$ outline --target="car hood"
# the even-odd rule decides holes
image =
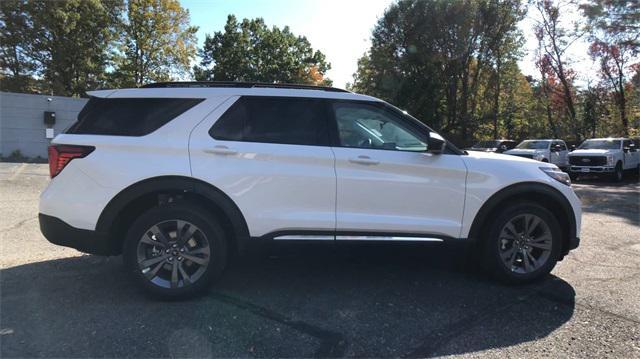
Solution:
[[[509,155],[522,154],[533,155],[537,153],[542,153],[546,150],[532,149],[512,149],[510,150],[506,151],[503,153]]]
[[[573,151],[568,155],[571,156],[594,156],[601,155],[599,156],[610,154],[614,152],[614,150],[594,149],[578,149]]]
[[[506,154],[508,151],[502,154],[490,152],[473,151],[469,151],[467,156],[476,159],[483,160],[502,161],[514,163],[530,163],[536,166],[540,166],[540,162],[535,160],[522,157],[513,156]],[[535,153],[530,151],[524,153]]]

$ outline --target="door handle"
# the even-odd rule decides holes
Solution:
[[[371,159],[369,156],[361,155],[355,158],[350,158],[349,161],[353,163],[368,165],[374,165],[379,164],[379,160]]]
[[[213,154],[224,155],[232,155],[237,154],[237,151],[229,148],[227,146],[221,145],[217,145],[219,146],[216,146],[211,149],[205,149],[204,152]]]

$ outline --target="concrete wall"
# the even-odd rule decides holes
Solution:
[[[66,97],[0,92],[0,154],[5,157],[10,156],[14,151],[19,150],[23,156],[47,158],[47,147],[51,141],[45,137],[44,111],[53,111],[56,115],[56,122],[54,126],[54,135],[58,134],[75,122],[77,115],[86,103],[87,99],[70,98]]]

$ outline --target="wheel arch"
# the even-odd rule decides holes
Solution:
[[[491,196],[483,205],[477,213],[474,219],[470,229],[468,238],[479,243],[483,240],[483,232],[489,223],[488,219],[493,217],[499,211],[507,205],[521,201],[530,201],[541,205],[552,212],[560,222],[562,227],[562,254],[565,255],[571,248],[571,240],[576,237],[576,224],[575,215],[569,202],[560,191],[548,185],[536,182],[524,182],[511,185],[502,189]]]
[[[250,238],[248,227],[245,219],[235,202],[222,191],[216,187],[203,181],[183,176],[161,176],[147,179],[134,183],[121,191],[111,199],[100,215],[96,227],[96,231],[107,235],[111,254],[120,254],[122,250],[122,245],[127,229],[142,212],[150,208],[174,201],[192,201],[211,211],[221,223],[226,233],[231,239],[229,246],[235,254],[243,253]]]

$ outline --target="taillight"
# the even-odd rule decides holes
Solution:
[[[76,158],[83,158],[90,154],[96,147],[89,146],[62,145],[52,145],[48,147],[48,152],[50,173],[50,177],[53,178],[61,172],[70,161]]]

